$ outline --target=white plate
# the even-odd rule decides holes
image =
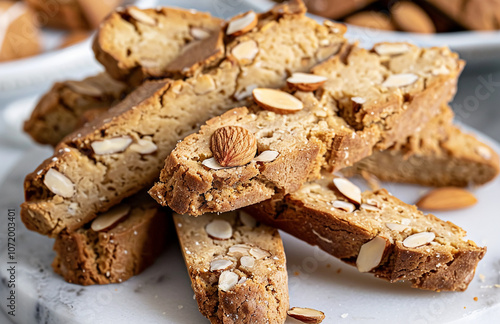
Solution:
[[[467,291],[454,293],[446,292],[438,293],[413,289],[404,283],[391,284],[358,271],[321,251],[286,234],[282,234],[287,257],[291,306],[311,307],[322,310],[328,316],[324,323],[429,323],[494,322],[500,311],[500,289],[493,286],[500,283],[500,248],[498,194],[500,190],[500,177],[478,189],[475,193],[479,201],[474,207],[460,211],[437,213],[439,217],[451,221],[467,230],[468,237],[480,245],[487,245],[488,250],[483,260],[479,262],[476,274]],[[96,286],[83,287],[66,283],[50,269],[50,264],[54,256],[51,240],[25,229],[18,217],[16,230],[17,240],[17,299],[18,315],[13,319],[17,323],[119,323],[207,323],[197,310],[186,269],[177,243],[172,243],[154,265],[142,274],[118,285]],[[18,215],[18,207],[23,198],[22,183],[25,174],[32,171],[41,160],[51,154],[51,149],[33,148],[20,160],[0,187],[0,210],[5,214],[8,208],[15,208]],[[412,185],[384,184],[388,190],[407,203],[414,203],[426,188]],[[2,227],[0,234],[0,249],[2,264],[0,271],[0,286],[6,277],[6,227]],[[497,143],[480,136],[499,153],[500,147]],[[5,301],[7,289],[0,287],[0,298]],[[5,302],[1,307],[5,310]]]

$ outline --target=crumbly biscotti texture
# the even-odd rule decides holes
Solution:
[[[376,151],[370,156],[358,162],[349,168],[342,170],[343,174],[350,175],[363,171],[367,171],[383,181],[388,181],[408,183],[413,183],[430,186],[454,186],[483,185],[496,177],[500,170],[498,154],[490,147],[476,138],[472,135],[464,133],[457,127],[452,124],[453,114],[451,108],[445,106],[441,113],[437,116],[417,134],[411,136],[406,140],[384,151]]]
[[[118,102],[129,92],[129,88],[123,83],[115,80],[105,73],[101,73],[95,76],[92,76],[80,81],[68,81],[55,83],[51,89],[42,97],[34,109],[30,117],[24,124],[24,131],[30,135],[35,141],[41,144],[48,144],[55,146],[66,136],[83,124],[82,118],[90,111],[104,111],[110,108],[114,104]]]
[[[117,79],[126,81],[130,84],[138,85],[145,79],[149,77],[159,78],[173,76],[180,65],[187,64],[183,68],[192,73],[190,66],[197,62],[203,62],[203,67],[216,63],[224,57],[224,48],[222,40],[222,32],[223,20],[211,16],[205,13],[171,8],[145,9],[139,9],[135,7],[128,7],[114,12],[106,18],[100,26],[94,41],[93,48],[96,58],[106,69],[111,76]],[[171,66],[172,61],[191,47],[199,44],[204,44],[195,51],[191,51],[190,55],[183,55],[191,62],[177,62]],[[201,30],[205,38],[200,38],[194,29]],[[201,68],[196,65],[194,69]]]
[[[269,199],[276,194],[286,194],[296,190],[306,181],[319,177],[321,169],[336,171],[348,166],[370,155],[374,149],[387,149],[399,140],[413,134],[439,112],[440,103],[449,101],[455,93],[457,78],[464,64],[446,48],[421,49],[408,44],[383,44],[406,48],[406,52],[398,55],[388,56],[354,46],[341,55],[335,56],[312,69],[313,73],[328,78],[324,85],[314,92],[288,91],[303,102],[304,108],[292,114],[280,114],[260,109],[255,103],[246,108],[234,109],[209,121],[200,130],[177,145],[167,159],[159,180],[149,192],[160,204],[170,206],[175,212],[198,215],[208,212],[222,212],[236,209]],[[255,136],[259,153],[268,150],[278,152],[279,156],[272,162],[254,162],[238,167],[215,170],[206,168],[201,162],[213,156],[210,146],[211,137],[215,130],[225,126],[242,126]],[[399,75],[414,75],[414,83],[400,87],[384,87],[384,81]]]
[[[458,23],[466,28],[476,30],[493,30],[500,29],[500,1],[496,0],[489,1],[477,0],[428,0],[429,3],[433,5]]]
[[[174,221],[185,261],[200,312],[213,323],[284,323],[288,306],[288,295],[286,259],[282,242],[277,230],[262,224],[253,224],[249,215],[245,213],[246,221],[240,218],[241,212],[232,212],[218,215],[209,214],[196,218],[174,214]],[[215,239],[207,234],[207,226],[214,220],[224,220],[232,226],[232,235],[229,239],[223,240]],[[227,289],[219,287],[220,279],[222,272],[230,272],[236,274],[239,282]],[[223,269],[216,270],[213,266],[213,260],[229,260]]]
[[[56,237],[54,249],[57,253],[52,265],[54,271],[62,276],[67,282],[84,285],[120,283],[140,273],[150,266],[163,251],[168,237],[168,214],[143,192],[121,203],[130,206],[130,210],[128,214],[110,229],[103,230],[98,232],[92,230],[90,223],[72,233],[63,232]]]
[[[431,214],[424,214],[414,206],[406,204],[391,195],[384,189],[362,192],[362,203],[369,204],[373,209],[364,209],[363,205],[352,213],[333,207],[334,200],[346,201],[345,197],[333,186],[331,174],[321,179],[307,184],[294,193],[288,195],[282,200],[270,200],[260,204],[248,207],[247,211],[260,221],[285,231],[312,245],[316,245],[328,253],[351,265],[355,265],[362,246],[376,237],[383,237],[387,244],[380,262],[370,272],[377,277],[393,282],[407,279],[416,288],[439,291],[464,291],[473,278],[477,264],[484,256],[487,248],[479,247],[473,242],[464,240],[466,232],[450,222],[443,221]],[[407,237],[422,232],[432,232],[436,237],[429,243],[416,247],[407,247],[403,242]]]
[[[306,71],[319,62],[340,51],[345,42],[342,25],[331,24],[321,25],[306,17],[302,11],[296,13],[284,10],[260,15],[257,27],[248,33],[227,40],[226,51],[228,57],[215,68],[185,80],[168,80],[147,82],[134,91],[123,101],[81,129],[69,136],[56,147],[55,154],[44,162],[26,178],[25,185],[26,202],[21,206],[21,217],[28,228],[53,237],[64,229],[71,232],[93,219],[96,213],[104,211],[156,180],[166,158],[178,141],[195,131],[205,121],[241,104],[241,100],[250,95],[248,91],[257,85],[267,87],[282,87],[289,72]],[[130,138],[136,144],[152,141],[157,150],[147,154],[141,154],[127,146],[113,154],[95,154],[92,143],[123,136]],[[62,174],[74,185],[74,194],[65,198],[52,192],[44,183],[45,176],[51,168]],[[256,41],[260,50],[252,60],[238,60],[232,53],[233,48],[243,41]],[[80,207],[75,215],[67,215],[67,209],[73,202]]]

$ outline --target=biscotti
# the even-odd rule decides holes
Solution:
[[[288,295],[286,261],[282,241],[277,230],[262,224],[258,224],[251,216],[243,212],[234,212],[219,215],[209,214],[196,218],[174,214],[174,221],[185,261],[200,312],[213,323],[284,323],[288,306]]]
[[[491,30],[500,29],[500,1],[468,0],[428,0],[428,2],[457,22],[468,29],[483,30]]]
[[[386,149],[401,139],[413,134],[439,112],[440,104],[451,99],[455,91],[457,78],[464,64],[446,48],[421,49],[405,43],[377,44],[372,51],[353,46],[342,55],[335,56],[312,69],[313,75],[299,75],[291,79],[317,79],[323,82],[316,81],[316,91],[279,91],[267,89],[254,89],[255,103],[246,108],[235,109],[209,121],[199,132],[188,137],[176,147],[167,159],[159,180],[149,192],[160,204],[170,206],[175,212],[198,215],[208,212],[221,212],[235,209],[269,199],[275,194],[286,194],[298,189],[305,181],[319,177],[320,170],[337,171],[371,155],[373,149]],[[226,135],[228,151],[228,155],[246,154],[249,160],[233,161],[232,168],[223,168],[213,161],[219,162],[213,148],[213,135],[218,129],[227,127],[235,132]],[[265,152],[266,159],[261,158],[251,161],[252,157]],[[255,147],[247,144],[250,140],[257,143]],[[266,157],[273,153],[273,158]]]
[[[343,17],[361,9],[376,1],[374,0],[353,0],[349,1],[341,0],[306,0],[304,1],[308,8],[311,13],[330,18],[335,20]]]
[[[341,52],[345,43],[343,26],[330,23],[320,25],[305,16],[303,12],[296,13],[283,10],[260,15],[258,24],[252,31],[227,39],[226,50],[228,57],[215,68],[185,80],[148,81],[128,95],[126,99],[61,142],[55,149],[55,153],[26,178],[25,185],[26,202],[21,206],[21,217],[28,228],[53,237],[65,228],[70,232],[93,219],[96,213],[104,211],[153,182],[157,178],[166,158],[178,141],[195,131],[205,121],[238,105],[248,96],[255,85],[270,87],[283,87],[288,72],[306,71],[319,62],[336,53]],[[243,44],[258,45],[257,52],[251,51],[252,57],[246,56]],[[66,211],[71,204],[77,204],[79,208],[76,216],[68,215]],[[277,53],[274,48],[281,48]]]
[[[83,285],[120,283],[140,273],[152,264],[163,251],[168,235],[167,225],[168,221],[168,214],[150,198],[143,193],[132,197],[99,216],[92,222],[72,233],[63,232],[58,235],[55,241],[54,248],[57,254],[52,265],[55,272],[59,274],[68,282]],[[75,210],[69,209],[69,213]]]
[[[498,155],[493,149],[473,136],[465,133],[452,124],[453,113],[450,107],[445,106],[441,113],[436,117],[418,133],[384,151],[376,151],[370,156],[356,163],[353,167],[342,170],[345,175],[352,175],[362,171],[366,171],[374,175],[380,180],[407,183],[413,183],[430,186],[455,186],[482,185],[492,180],[498,175],[500,168]]]
[[[34,140],[41,144],[49,144],[54,146],[58,143],[67,135],[83,124],[85,115],[93,112],[100,111],[104,112],[114,104],[118,102],[130,91],[127,85],[112,78],[107,73],[101,73],[97,75],[89,77],[81,81],[68,81],[55,83],[51,89],[42,97],[34,109],[30,117],[24,124],[24,131],[30,135]]]
[[[430,214],[426,215],[417,210],[415,206],[407,205],[391,195],[384,189],[362,192],[345,178],[336,178],[336,184],[332,180],[333,175],[325,175],[324,178],[303,186],[300,190],[288,195],[282,200],[270,200],[258,205],[251,206],[246,209],[260,221],[283,230],[310,244],[319,246],[323,250],[349,264],[356,265],[361,272],[369,272],[380,278],[393,282],[401,280],[411,281],[415,288],[439,291],[464,291],[474,276],[475,268],[486,252],[486,248],[478,247],[474,242],[465,240],[465,231],[450,222],[445,222]]]

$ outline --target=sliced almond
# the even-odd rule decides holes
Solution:
[[[233,233],[233,229],[230,223],[224,220],[216,219],[211,222],[207,225],[205,229],[208,235],[214,239],[221,240],[225,240],[231,238]]]
[[[75,187],[72,181],[67,177],[63,174],[56,170],[52,168],[47,171],[44,178],[43,182],[48,189],[53,193],[62,197],[68,198],[72,197],[75,193]]]
[[[255,263],[255,261],[254,257],[250,256],[243,256],[240,258],[240,262],[241,266],[245,267],[246,268],[253,268]]]
[[[243,211],[240,211],[239,214],[240,219],[244,226],[246,226],[252,228],[256,227],[257,223],[257,221],[249,214]]]
[[[433,241],[436,235],[432,232],[422,232],[420,233],[414,234],[408,237],[402,242],[403,246],[410,248],[415,248],[429,243]]]
[[[477,203],[476,197],[470,192],[462,188],[452,187],[443,187],[432,190],[422,197],[416,204],[419,208],[429,210],[441,210],[439,211],[454,210],[469,207]]]
[[[309,308],[295,307],[293,307],[287,311],[288,316],[289,316],[304,323],[312,324],[316,324],[320,323],[324,320],[325,316],[325,314],[321,311]]]
[[[236,273],[227,270],[223,272],[222,272],[219,278],[218,284],[218,288],[223,291],[228,291],[231,289],[238,283],[239,277]]]
[[[128,136],[120,136],[122,137],[117,137],[103,140],[99,141],[95,141],[90,144],[95,154],[99,155],[103,155],[119,153],[125,151],[132,142],[132,138]]]
[[[143,155],[150,154],[156,152],[158,148],[156,144],[154,143],[150,137],[145,138],[137,141],[137,143],[134,143],[130,145],[130,150],[131,150],[138,153]]]
[[[103,91],[99,88],[90,84],[82,82],[72,81],[66,81],[65,84],[69,88],[73,91],[79,94],[95,97],[98,97],[103,95]]]
[[[244,127],[236,126],[226,126],[216,129],[211,138],[210,147],[216,161],[223,167],[232,167],[245,165],[251,161],[255,157],[257,150],[257,141],[254,135]]]
[[[366,200],[366,204],[367,204],[381,208],[379,207],[381,207],[379,201],[375,200],[377,199],[370,198]]]
[[[244,284],[247,280],[247,278],[245,277],[241,277],[238,282],[238,284]]]
[[[191,27],[190,32],[190,33],[194,39],[198,40],[202,40],[207,38],[210,36],[210,32],[202,28],[196,27]]]
[[[475,152],[483,158],[487,160],[491,159],[492,155],[491,150],[484,146],[478,146],[475,148]]]
[[[231,266],[233,263],[232,261],[225,259],[215,259],[217,260],[213,260],[210,264],[210,271],[215,271],[224,270]]]
[[[145,12],[135,8],[131,7],[127,10],[129,15],[137,21],[144,24],[152,26],[156,26],[157,23],[155,19],[147,14]]]
[[[308,92],[317,90],[320,87],[325,83],[327,79],[326,77],[312,74],[302,73],[293,73],[292,76],[287,79],[287,83],[290,88],[296,90],[304,91]]]
[[[361,97],[352,97],[351,99],[354,103],[359,104],[360,104],[360,105],[365,103],[366,101],[366,99]]]
[[[370,211],[377,212],[381,210],[377,207],[369,204],[362,203],[360,206],[360,208],[365,210]]]
[[[403,74],[398,74],[390,75],[382,84],[383,87],[389,88],[398,87],[402,87],[410,85],[414,83],[418,80],[418,76],[412,73],[401,73]]]
[[[296,112],[302,110],[304,106],[302,102],[291,94],[278,90],[273,89],[261,88],[257,88],[252,91],[253,97],[256,103],[262,108],[266,110],[281,114],[288,114]]]
[[[232,49],[231,53],[236,59],[242,63],[248,63],[252,61],[258,53],[259,52],[259,48],[257,44],[254,40],[249,40],[242,42],[237,45]]]
[[[228,255],[232,256],[245,255],[250,255],[250,249],[253,248],[249,245],[245,244],[236,244],[232,246],[231,246],[228,251]]]
[[[270,150],[265,150],[267,151],[264,151],[252,160],[254,162],[271,162],[275,160],[279,155],[279,152]]]
[[[249,11],[249,12],[239,17],[233,18],[228,24],[226,32],[227,35],[236,36],[246,33],[254,28],[257,24],[258,20],[257,16],[254,11]]]
[[[356,266],[360,272],[368,272],[370,271],[379,265],[381,261],[387,246],[389,245],[389,242],[384,238],[380,236],[376,236],[376,237],[361,246],[356,262]]]
[[[242,89],[241,89],[234,93],[234,98],[239,101],[240,101],[252,95],[253,90],[257,88],[257,85],[253,84],[251,84]]]
[[[355,205],[349,202],[337,200],[332,203],[332,207],[343,210],[350,213],[351,212],[352,212],[356,209]]]
[[[400,43],[390,43],[386,44],[379,44],[374,47],[375,52],[380,55],[385,55],[389,56],[398,55],[408,52],[410,48],[408,44]]]
[[[216,158],[212,158],[214,157],[206,159],[202,162],[202,166],[203,165],[211,169],[217,170],[221,169],[225,169],[229,167],[224,167],[219,164],[215,159]]]
[[[250,254],[258,260],[266,258],[272,255],[267,251],[257,247],[252,247],[249,252]]]
[[[361,191],[359,187],[358,187],[348,180],[344,178],[335,178],[334,177],[333,182],[338,190],[350,201],[358,205],[361,203]]]
[[[130,206],[125,204],[121,204],[103,213],[102,213],[92,222],[91,227],[93,231],[97,232],[109,229],[123,218],[129,214],[130,210]]]
[[[409,227],[409,226],[403,224],[393,223],[385,223],[386,227],[390,229],[391,230],[398,232],[402,232],[410,228]]]
[[[446,75],[450,74],[450,71],[446,66],[442,65],[437,68],[433,68],[431,72],[434,75]]]
[[[210,92],[216,89],[216,85],[214,80],[213,79],[210,75],[204,74],[204,75],[197,77],[195,82],[194,85],[194,92],[199,95],[205,94]]]

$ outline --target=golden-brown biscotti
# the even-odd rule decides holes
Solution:
[[[277,194],[285,194],[297,190],[305,181],[319,177],[320,170],[337,171],[371,155],[373,149],[386,149],[417,131],[438,113],[442,102],[448,102],[455,93],[457,79],[463,65],[456,55],[445,48],[422,49],[405,43],[385,44],[377,44],[373,50],[366,50],[353,45],[341,55],[337,55],[313,68],[313,74],[325,77],[326,82],[314,92],[295,91],[288,89],[280,96],[289,96],[304,108],[293,113],[285,114],[264,109],[255,103],[246,108],[234,109],[219,117],[211,119],[199,132],[188,137],[169,155],[159,180],[149,192],[161,205],[167,205],[177,212],[198,215],[208,212],[220,212],[232,210],[266,200]],[[254,156],[268,150],[276,153],[275,159],[264,161],[247,161],[232,168],[215,169],[205,166],[214,155],[211,149],[211,137],[217,129],[229,126],[243,127],[254,136],[258,146]],[[280,106],[278,99],[273,105]]]
[[[70,233],[93,219],[97,213],[104,211],[153,182],[157,178],[166,158],[178,141],[195,131],[201,123],[240,104],[256,85],[275,88],[283,86],[288,73],[308,70],[317,63],[341,51],[345,43],[343,26],[335,24],[320,25],[302,13],[295,13],[280,6],[281,10],[260,15],[256,28],[239,36],[226,39],[226,59],[216,67],[185,80],[148,81],[128,95],[126,99],[81,129],[68,136],[55,148],[55,153],[26,178],[25,189],[26,202],[21,206],[21,217],[28,228],[54,237],[65,228]],[[242,43],[259,44],[254,57],[240,57]],[[68,215],[66,211],[71,203],[79,204],[77,215]],[[51,173],[49,184],[52,190],[47,185],[47,172]],[[57,189],[58,185],[68,190],[62,192]]]
[[[490,1],[478,0],[428,0],[428,2],[461,25],[469,29],[478,30],[493,30],[500,29],[500,1],[494,0]]]
[[[351,203],[338,189],[346,187],[333,185],[333,175],[325,175],[322,179],[306,184],[299,190],[281,199],[272,200],[248,207],[247,211],[260,221],[285,231],[310,244],[319,246],[323,250],[349,264],[357,266],[359,271],[373,273],[376,277],[393,282],[407,279],[416,288],[439,291],[464,291],[473,278],[476,267],[486,252],[486,248],[478,247],[474,242],[465,240],[465,231],[452,223],[443,221],[430,214],[424,214],[414,206],[406,204],[391,195],[384,189],[363,192],[360,196],[360,205]]]
[[[196,218],[174,214],[174,221],[186,265],[200,312],[213,323],[284,323],[288,306],[288,296],[286,259],[282,242],[277,230],[262,224],[258,224],[251,216],[243,212],[233,212],[218,215],[209,214]]]
[[[168,238],[168,213],[157,205],[144,192],[128,199],[104,214],[100,215],[92,222],[72,233],[63,232],[56,237],[54,248],[56,255],[52,265],[55,272],[59,274],[68,282],[76,284],[85,285],[120,283],[140,273],[150,266],[163,251]],[[118,216],[113,222],[113,215]],[[70,208],[69,213],[75,210]]]

